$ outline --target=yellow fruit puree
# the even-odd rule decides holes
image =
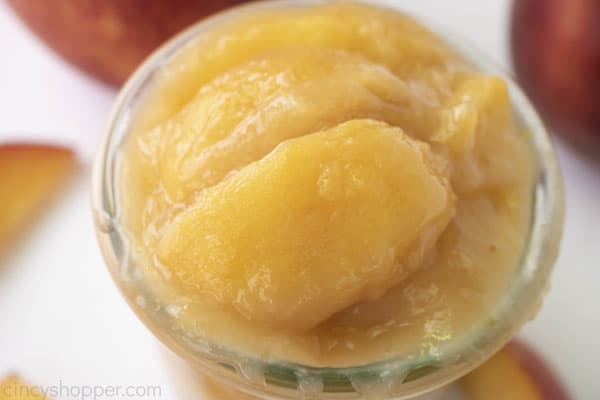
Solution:
[[[529,143],[513,117],[506,83],[501,78],[479,74],[440,39],[413,19],[394,11],[361,4],[334,3],[249,12],[206,28],[159,70],[156,81],[141,100],[122,154],[120,189],[121,221],[131,240],[133,256],[153,297],[172,317],[169,327],[255,357],[292,361],[317,366],[359,365],[396,356],[415,357],[438,352],[442,346],[492,322],[489,316],[504,296],[517,267],[527,239],[531,211],[533,170]]]

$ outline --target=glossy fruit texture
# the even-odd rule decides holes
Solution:
[[[171,36],[200,19],[224,8],[243,2],[243,0],[94,0],[54,0],[50,1],[28,0],[9,0],[9,3],[30,29],[40,37],[45,43],[70,62],[103,81],[116,85],[121,85],[146,56]]]
[[[588,142],[593,138],[600,144],[600,1],[594,0],[515,0],[512,11],[511,40],[513,63],[518,80],[533,101],[547,123],[558,132],[579,142]]]
[[[455,199],[446,179],[434,163],[430,148],[404,134],[401,130],[381,122],[366,119],[347,122],[331,129],[283,142],[268,156],[241,169],[229,178],[201,192],[189,209],[181,213],[167,230],[159,245],[159,259],[181,283],[183,292],[211,294],[218,302],[232,305],[248,319],[268,324],[292,327],[303,330],[312,328],[337,312],[357,302],[380,298],[387,290],[405,279],[424,264],[424,258],[431,250],[455,213]],[[373,154],[377,154],[377,162],[373,162]]]

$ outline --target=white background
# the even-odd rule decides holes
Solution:
[[[67,190],[39,220],[7,258],[0,260],[0,376],[14,370],[36,384],[57,385],[61,381],[66,385],[162,385],[162,399],[172,399],[171,380],[166,374],[165,352],[129,309],[119,295],[104,266],[95,241],[89,202],[89,170],[95,144],[102,130],[116,92],[82,74],[49,51],[22,26],[4,2],[0,3],[0,142],[16,139],[39,139],[73,144],[80,155],[80,171]],[[561,255],[554,274],[552,287],[541,313],[521,334],[527,341],[543,353],[564,379],[575,399],[592,400],[600,398],[600,376],[597,371],[600,354],[600,169],[585,161],[570,148],[559,144],[558,149],[566,182],[567,198],[567,217]],[[426,17],[469,39],[503,65],[509,67],[507,40],[509,0],[453,0],[404,0],[394,2],[414,14]]]

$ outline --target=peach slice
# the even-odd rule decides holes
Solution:
[[[570,398],[558,379],[545,362],[529,348],[522,344],[513,341],[484,364],[463,378],[459,384],[469,400],[566,400]]]
[[[530,348],[519,341],[513,341],[506,347],[506,351],[513,357],[514,357],[535,383],[542,396],[542,400],[569,400],[570,397],[558,378],[543,359]]]
[[[11,375],[0,381],[0,400],[41,400],[45,399],[41,391],[38,387],[33,387],[26,384],[18,377],[14,375]]]
[[[0,146],[0,251],[43,206],[51,194],[57,189],[57,185],[63,180],[73,165],[75,160],[74,153],[66,148],[49,145],[25,144],[5,144]]]

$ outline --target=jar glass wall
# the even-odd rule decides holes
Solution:
[[[130,253],[130,241],[119,222],[119,173],[123,144],[129,133],[133,117],[160,70],[187,44],[208,29],[238,16],[261,9],[281,7],[292,8],[320,2],[305,0],[284,0],[253,3],[228,10],[202,21],[175,37],[151,56],[130,79],[119,95],[95,163],[93,179],[93,206],[99,243],[112,276],[132,308],[153,333],[193,368],[217,378],[223,383],[258,396],[287,399],[315,398],[330,399],[360,399],[367,393],[377,393],[380,398],[411,398],[436,389],[455,380],[477,366],[503,346],[525,322],[534,316],[542,301],[557,254],[563,218],[561,181],[556,158],[544,126],[522,91],[504,72],[462,40],[430,24],[425,24],[446,41],[448,45],[480,71],[502,77],[507,81],[514,113],[526,130],[533,150],[535,169],[533,210],[528,242],[509,291],[493,312],[494,323],[464,338],[448,342],[436,357],[426,356],[411,359],[393,358],[369,364],[340,368],[323,368],[283,361],[267,361],[237,352],[206,340],[190,337],[169,329],[172,314],[157,304],[146,283],[137,272],[136,261]]]

